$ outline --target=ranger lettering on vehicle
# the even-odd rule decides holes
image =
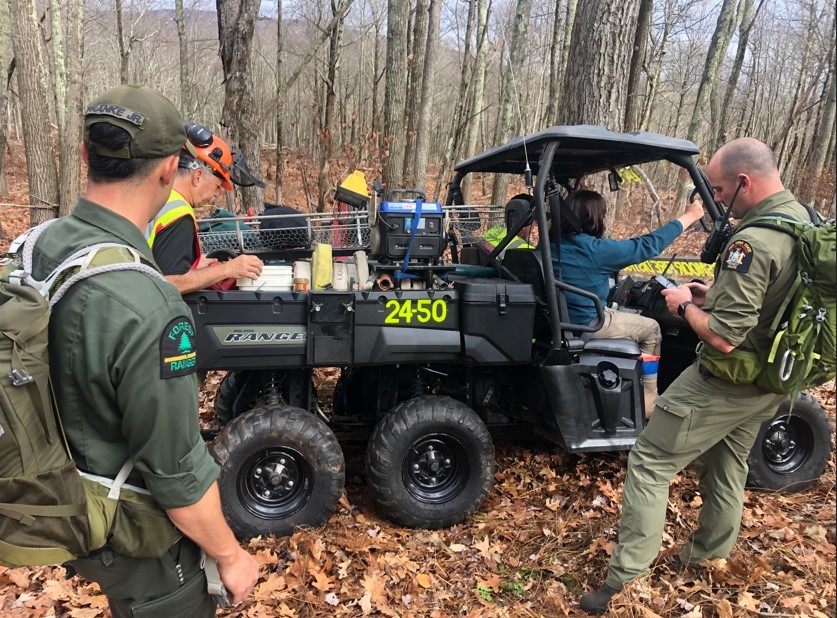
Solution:
[[[275,332],[273,333],[229,333],[224,340],[225,343],[232,342],[281,341],[305,341],[308,334],[300,332]]]

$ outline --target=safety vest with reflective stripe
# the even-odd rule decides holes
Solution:
[[[507,234],[507,229],[499,227],[489,228],[482,236],[482,239],[493,248],[497,247]],[[516,235],[498,256],[502,259],[506,250],[511,249],[533,249],[534,247]]]
[[[178,191],[172,190],[166,203],[155,218],[150,222],[146,228],[145,235],[148,241],[149,245],[152,249],[157,235],[164,229],[184,217],[190,217],[195,227],[195,233],[194,237],[196,261],[190,266],[194,268],[200,260],[201,254],[201,250],[197,232],[198,228],[193,208]]]

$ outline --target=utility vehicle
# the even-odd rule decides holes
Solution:
[[[324,231],[343,243],[345,255],[365,247],[373,284],[356,290],[202,291],[186,296],[196,322],[200,368],[228,370],[216,396],[215,408],[221,427],[211,447],[222,468],[220,486],[226,515],[237,535],[290,534],[296,525],[320,525],[333,512],[342,493],[345,473],[341,442],[366,441],[366,482],[381,514],[407,527],[440,528],[460,522],[476,511],[491,488],[495,468],[493,439],[534,434],[572,453],[629,450],[645,426],[640,352],[633,340],[595,339],[600,324],[570,324],[563,295],[567,290],[594,299],[600,319],[604,312],[595,294],[565,284],[553,274],[549,223],[557,221],[583,177],[603,171],[617,189],[622,168],[660,161],[686,169],[712,223],[724,216],[695,160],[700,150],[691,142],[651,133],[616,133],[594,126],[563,126],[516,138],[456,165],[443,209],[403,195],[323,223],[311,222],[295,248],[272,251],[264,238],[248,248],[246,239],[259,236],[256,227],[238,235],[237,249],[259,252],[267,259],[292,260],[311,255],[310,240],[322,240]],[[811,484],[823,471],[830,453],[830,424],[820,404],[804,393],[789,415],[787,401],[764,426],[750,455],[750,483],[765,488],[792,492]],[[614,294],[625,309],[658,319],[664,336],[659,382],[661,392],[695,359],[696,337],[685,321],[669,314],[659,293],[666,281],[658,276],[645,280],[622,279]],[[531,189],[531,212],[524,213],[502,208],[463,204],[462,180],[476,174],[518,174]],[[315,367],[341,367],[329,415],[321,411],[311,374]],[[530,213],[540,240],[535,249],[505,249],[509,241],[528,223]],[[509,228],[506,239],[487,250],[479,235],[496,224]],[[484,266],[462,264],[477,252]]]

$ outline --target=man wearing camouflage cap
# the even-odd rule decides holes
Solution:
[[[208,452],[199,432],[194,331],[189,310],[172,284],[143,272],[122,270],[98,275],[77,283],[54,308],[49,325],[51,375],[69,447],[79,470],[90,478],[113,479],[129,458],[134,464],[126,486],[152,496],[160,508],[150,513],[118,511],[111,534],[118,524],[130,540],[133,525],[138,539],[148,537],[150,517],[166,525],[166,517],[182,535],[157,558],[130,557],[107,546],[68,564],[84,578],[100,583],[115,617],[142,617],[215,616],[215,608],[201,564],[201,549],[217,562],[219,574],[233,604],[247,597],[258,577],[258,568],[252,557],[240,547],[223,518],[216,481],[219,469]],[[117,243],[132,248],[147,265],[156,266],[142,231],[167,200],[186,136],[181,115],[169,100],[146,86],[119,86],[100,95],[85,111],[82,157],[88,165],[88,188],[72,214],[52,224],[39,238],[34,250],[34,276],[40,280],[73,252],[98,243]]]

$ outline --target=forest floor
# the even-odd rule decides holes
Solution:
[[[529,618],[580,615],[578,596],[600,584],[617,537],[627,455],[570,455],[543,443],[499,442],[495,484],[478,513],[464,523],[439,531],[410,530],[393,525],[379,515],[365,489],[362,446],[346,445],[346,491],[338,509],[322,529],[301,529],[289,538],[255,538],[246,545],[262,567],[254,595],[243,604],[219,615],[251,618],[286,617],[507,617]],[[837,479],[833,449],[825,474],[807,490],[792,495],[747,490],[740,537],[730,558],[705,571],[677,570],[671,561],[696,523],[701,503],[695,473],[689,468],[672,482],[661,554],[650,575],[627,588],[616,600],[609,615],[639,617],[835,616]],[[0,569],[0,616],[96,618],[111,615],[99,588],[76,577],[66,580],[64,568]],[[22,204],[28,202],[22,151],[13,144],[8,169],[10,191],[0,202]],[[10,239],[28,227],[28,210],[0,206],[0,224]],[[307,178],[317,178],[309,161],[288,171],[284,203],[305,203],[298,170],[308,165]],[[211,424],[215,392],[224,373],[211,372],[200,395],[202,422]],[[647,230],[642,207],[629,208],[614,229],[614,236]],[[834,441],[835,387],[833,382],[813,392],[830,416]],[[678,241],[679,256],[696,255],[702,235],[692,234]],[[335,382],[337,370],[326,369],[316,372],[323,385]],[[323,395],[323,408],[329,408],[329,396]],[[0,254],[9,243],[0,238]]]

